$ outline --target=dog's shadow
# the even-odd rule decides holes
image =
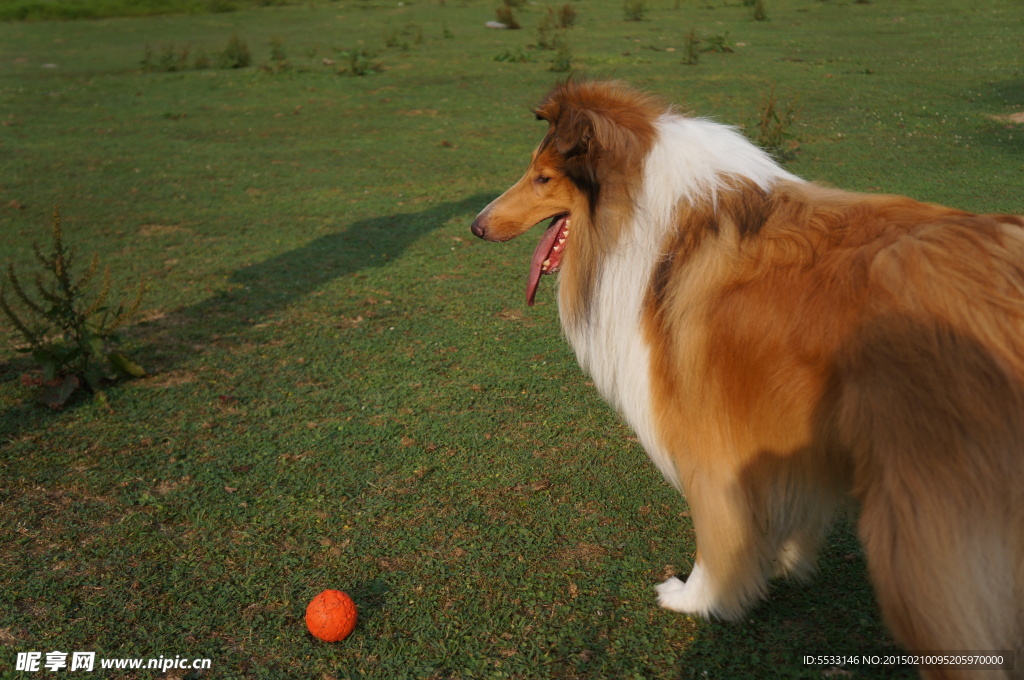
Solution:
[[[331,281],[359,272],[388,265],[400,257],[411,243],[457,216],[473,214],[490,200],[490,195],[479,194],[454,202],[446,202],[418,212],[380,216],[354,222],[343,229],[319,238],[303,246],[256,264],[240,268],[230,275],[227,289],[202,302],[182,309],[155,322],[146,335],[152,348],[166,351],[184,343],[187,355],[191,354],[191,334],[198,333],[200,340],[207,339],[214,333],[221,335],[235,333],[262,322],[300,298],[321,289]]]
[[[819,559],[820,571],[807,584],[780,579],[772,582],[767,600],[752,610],[739,622],[704,622],[694,641],[679,659],[677,679],[726,678],[730,680],[759,680],[765,678],[806,678],[911,679],[917,677],[916,669],[906,666],[886,666],[871,658],[901,652],[883,625],[868,578],[862,551],[852,526],[844,518],[832,531]],[[846,663],[838,663],[824,657],[846,657]]]
[[[227,338],[241,333],[270,319],[278,312],[304,297],[321,289],[333,280],[366,270],[388,265],[401,256],[412,242],[459,216],[470,217],[494,197],[490,194],[477,194],[457,201],[441,203],[417,212],[386,215],[357,221],[307,244],[257,263],[241,267],[229,275],[226,288],[203,300],[169,312],[155,319],[137,324],[126,332],[134,346],[131,352],[152,374],[166,374]],[[8,406],[0,415],[0,436],[7,438],[40,427],[59,415],[28,402]],[[33,368],[28,359],[16,359],[0,365],[0,379],[12,378]],[[83,403],[87,397],[79,396],[68,403],[69,410]]]

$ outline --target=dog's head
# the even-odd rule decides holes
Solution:
[[[474,220],[471,229],[476,236],[491,241],[505,241],[516,237],[545,219],[552,219],[533,256],[527,288],[528,303],[532,304],[540,276],[558,271],[567,253],[577,248],[582,239],[603,238],[592,232],[600,226],[595,216],[610,190],[628,189],[631,180],[639,176],[640,167],[654,137],[653,120],[665,109],[648,96],[613,82],[583,82],[570,80],[555,87],[534,112],[539,120],[548,121],[548,132],[533,154],[528,169],[521,179],[484,209]]]

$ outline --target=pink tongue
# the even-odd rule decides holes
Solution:
[[[536,292],[542,272],[541,270],[542,264],[548,258],[565,220],[565,215],[551,219],[551,223],[542,236],[536,248],[532,258],[528,277],[526,294],[528,306],[533,306]]]

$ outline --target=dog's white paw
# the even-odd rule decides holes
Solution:
[[[710,591],[702,567],[697,563],[685,583],[679,579],[674,577],[656,586],[660,606],[678,612],[708,617],[714,609],[714,599]]]

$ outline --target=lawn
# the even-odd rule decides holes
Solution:
[[[821,558],[821,573],[809,587],[777,581],[768,600],[740,623],[705,622],[658,609],[652,586],[691,567],[694,545],[686,504],[660,477],[632,436],[581,373],[559,331],[552,286],[542,286],[536,307],[526,307],[522,288],[533,237],[496,246],[471,237],[472,216],[520,175],[544,128],[528,110],[564,72],[551,71],[559,51],[536,47],[557,34],[576,71],[631,81],[699,113],[754,130],[768,92],[797,109],[784,144],[791,171],[848,189],[894,192],[977,211],[1024,212],[1024,126],[1006,117],[1024,110],[1024,21],[1018,0],[766,1],[764,22],[739,0],[647,0],[641,20],[628,20],[619,0],[578,0],[573,28],[541,34],[548,6],[530,3],[512,9],[523,30],[488,30],[497,3],[474,0],[357,0],[241,8],[197,14],[0,23],[0,261],[31,281],[34,241],[47,246],[53,205],[62,211],[65,238],[85,262],[94,253],[111,268],[114,297],[130,297],[141,278],[149,290],[121,345],[149,374],[113,385],[99,398],[79,391],[61,411],[42,407],[21,380],[35,365],[16,349],[14,328],[0,319],[0,679],[50,676],[13,670],[19,652],[94,652],[100,678],[613,678],[910,678],[911,670],[851,664],[842,669],[803,665],[806,654],[863,654],[894,649],[879,619],[850,520],[839,522]],[[302,620],[307,602],[325,587],[346,590],[359,605],[360,623],[349,639],[331,644],[310,637]],[[102,670],[100,658],[210,659],[209,670]],[[223,54],[234,37],[252,53],[249,66],[229,69]],[[682,63],[690,30],[705,49],[694,66]]]

